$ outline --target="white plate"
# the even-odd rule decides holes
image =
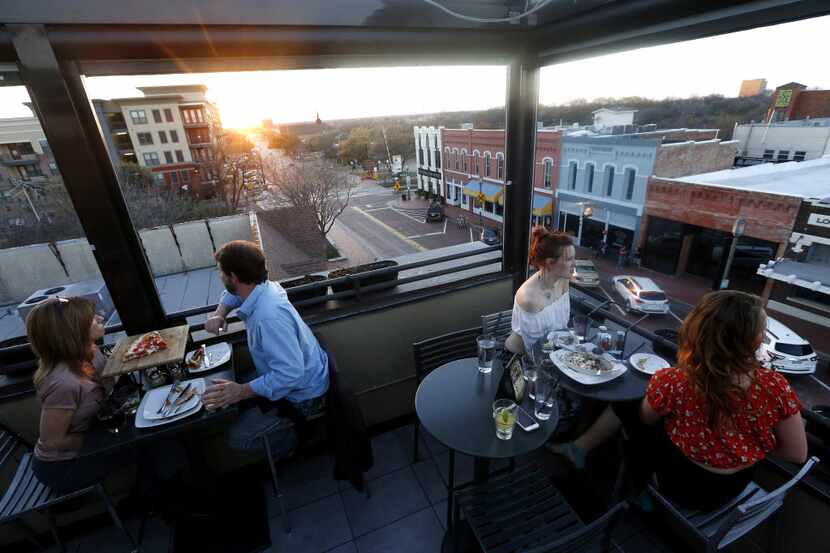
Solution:
[[[667,361],[660,357],[649,353],[635,353],[630,357],[629,361],[634,368],[646,374],[653,375],[660,369],[670,367],[670,365]]]
[[[551,359],[564,374],[573,380],[585,385],[593,385],[605,383],[615,379],[622,375],[627,371],[627,367],[620,363],[614,363],[614,370],[608,372],[600,375],[591,375],[575,371],[571,369],[563,357],[571,352],[567,350],[561,349],[550,354]]]
[[[205,347],[207,357],[202,362],[202,366],[195,368],[187,367],[188,372],[192,374],[203,372],[219,366],[229,361],[232,354],[232,350],[230,344],[226,342],[220,342]],[[187,353],[185,357],[185,362],[189,361],[197,349]],[[210,364],[206,363],[208,358],[210,359]]]
[[[172,385],[172,384],[150,390],[144,397],[138,410],[144,419],[150,421],[165,419],[171,417],[165,417],[158,412],[167,397]],[[180,382],[180,386],[183,388],[189,384],[197,391],[191,399],[179,406],[176,416],[180,413],[191,410],[194,407],[201,403],[201,396],[204,392],[206,388],[206,384],[203,378],[194,379]],[[174,398],[178,396],[175,392]],[[175,406],[171,409],[175,410]]]
[[[148,420],[143,417],[140,408],[136,413],[135,424],[136,428],[146,428],[159,426],[180,420],[200,411],[203,405],[201,401],[194,407],[187,411],[181,411],[172,417],[158,420]]]

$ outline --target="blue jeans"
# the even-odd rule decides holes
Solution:
[[[279,410],[275,405],[271,410],[264,411],[258,407],[250,408],[242,412],[239,418],[232,424],[228,434],[228,443],[231,448],[238,450],[261,450],[263,446],[262,437],[267,436],[271,446],[272,453],[278,458],[290,457],[297,445],[298,440],[293,421],[286,417],[280,415]],[[324,396],[296,403],[295,408],[306,418],[321,412],[324,407]]]

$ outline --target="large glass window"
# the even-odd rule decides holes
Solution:
[[[586,192],[591,193],[593,192],[594,174],[595,169],[594,164],[587,164],[585,170],[585,174]]]
[[[553,166],[553,161],[547,158],[544,162],[544,188],[551,188],[551,181]]]

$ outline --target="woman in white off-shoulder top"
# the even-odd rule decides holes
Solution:
[[[536,273],[526,280],[516,293],[512,315],[512,332],[506,342],[506,349],[517,353],[528,351],[534,343],[546,336],[549,331],[567,328],[570,315],[569,284],[574,268],[575,249],[570,236],[564,233],[550,231],[540,226],[533,228],[529,257],[530,263],[538,269]]]

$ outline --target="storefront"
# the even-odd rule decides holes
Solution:
[[[639,216],[637,208],[614,204],[597,200],[587,201],[579,197],[570,195],[559,190],[557,194],[558,198],[558,208],[555,224],[558,229],[573,233],[577,240],[578,245],[589,248],[597,248],[605,240],[611,252],[625,246],[630,250],[636,242],[639,225]]]

